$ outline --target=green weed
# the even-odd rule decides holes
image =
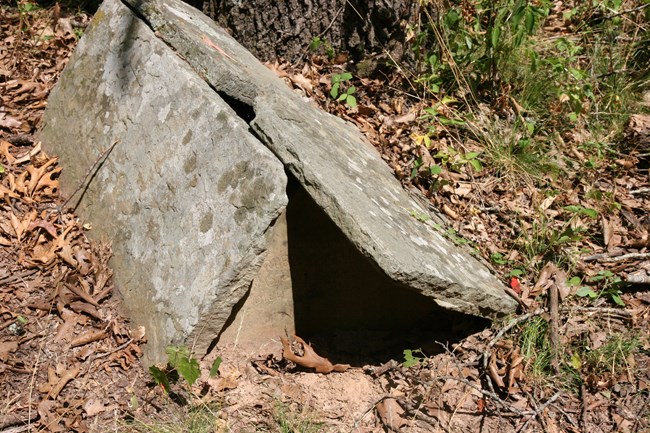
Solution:
[[[600,290],[594,291],[590,286],[584,286],[578,289],[575,296],[582,297],[587,297],[593,299],[597,299],[601,297],[609,297],[617,306],[625,307],[625,304],[621,298],[622,293],[621,288],[623,283],[621,278],[608,270],[601,271],[595,276],[588,278],[588,282],[600,284]]]
[[[178,375],[183,378],[190,388],[200,376],[200,367],[197,359],[193,357],[189,349],[184,346],[167,346],[166,351],[168,358],[168,364],[166,368],[162,369],[156,366],[149,367],[149,372],[156,383],[161,386],[167,394],[171,394],[171,382],[175,381]],[[217,376],[219,367],[222,361],[220,357],[217,357],[210,369],[210,377]]]
[[[424,358],[424,354],[421,349],[417,349],[411,350],[412,349],[407,349],[403,351],[404,361],[401,365],[405,368],[409,368],[413,366],[418,365]]]
[[[550,342],[547,335],[548,329],[548,321],[542,317],[538,316],[532,318],[522,327],[519,339],[519,344],[521,348],[521,353],[529,362],[529,368],[533,377],[540,378],[550,374],[551,370],[550,368],[552,355]]]
[[[333,75],[331,79],[332,87],[330,91],[331,97],[336,100],[345,103],[352,108],[356,108],[357,104],[356,98],[353,94],[357,91],[355,87],[348,82],[352,79],[352,74],[346,72],[339,74]]]
[[[317,36],[312,39],[312,40],[309,46],[309,50],[313,52],[317,52],[321,49],[323,49],[325,53],[329,60],[333,60],[335,56],[335,52],[332,46],[328,40],[321,38]]]
[[[583,367],[586,372],[600,376],[607,374],[615,377],[630,369],[629,357],[637,351],[641,346],[641,340],[637,337],[626,337],[619,335],[614,335],[609,337],[605,343],[599,348],[594,350],[586,351],[584,355],[584,365]]]

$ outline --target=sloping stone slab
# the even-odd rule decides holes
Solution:
[[[436,300],[441,306],[460,312],[491,318],[513,311],[516,305],[514,300],[506,295],[500,282],[477,260],[455,246],[429,225],[417,220],[410,215],[427,213],[406,194],[379,155],[355,128],[303,101],[238,43],[201,13],[178,0],[125,0],[146,20],[159,37],[172,47],[216,90],[248,106],[243,112],[261,140],[273,151],[357,248],[393,279]]]
[[[79,211],[83,219],[95,223],[91,234],[112,239],[114,252],[113,264],[116,286],[120,288],[128,314],[139,324],[145,325],[148,339],[145,362],[161,362],[168,344],[184,344],[203,354],[222,328],[236,303],[241,299],[262,262],[266,245],[265,233],[286,205],[286,177],[282,163],[249,132],[249,128],[218,95],[138,18],[118,0],[106,0],[95,16],[49,99],[41,138],[47,148],[59,155],[65,167],[63,180],[64,192],[70,194],[102,152],[117,142],[85,192]]]

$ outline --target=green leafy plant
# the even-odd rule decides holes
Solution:
[[[405,349],[403,352],[404,358],[404,362],[402,363],[403,367],[408,368],[419,364],[424,358],[424,353],[419,349],[415,349],[413,350],[409,349]]]
[[[168,395],[171,391],[171,372],[178,373],[190,387],[194,384],[201,374],[200,367],[197,359],[193,357],[189,349],[184,346],[168,346],[166,349],[168,360],[167,368],[163,369],[153,366],[149,367],[149,371],[155,382],[163,388]],[[222,361],[218,356],[213,363],[210,370],[210,377],[217,376],[219,367]]]
[[[536,32],[540,22],[549,12],[549,6],[543,2],[539,6],[524,0],[505,0],[497,1],[481,0],[473,3],[474,14],[463,10],[453,3],[448,6],[437,7],[435,11],[427,11],[424,23],[411,26],[409,32],[412,36],[412,48],[419,63],[419,82],[433,93],[455,90],[453,86],[468,89],[475,93],[488,87],[492,92],[515,79],[509,67],[517,50],[525,46],[528,38]]]
[[[29,2],[25,2],[23,3],[19,2],[18,5],[18,9],[20,14],[22,15],[29,14],[29,13],[37,10],[41,8],[38,4]]]
[[[550,373],[550,364],[552,355],[550,342],[547,335],[548,329],[548,321],[542,317],[538,316],[532,318],[523,325],[519,339],[519,344],[521,348],[521,354],[528,360],[531,373],[536,377],[540,377]]]
[[[451,228],[444,229],[440,224],[435,223],[431,225],[448,239],[458,246],[462,246],[470,244],[470,241],[461,237],[455,229]]]
[[[330,61],[335,57],[335,52],[332,46],[328,40],[321,38],[317,36],[312,39],[312,40],[309,46],[309,50],[313,52],[317,52],[321,47]]]
[[[457,111],[452,108],[453,104],[458,102],[457,99],[447,96],[443,96],[441,100],[435,103],[431,107],[423,108],[423,113],[420,119],[429,122],[428,130],[431,135],[437,132],[437,124],[443,127],[450,126],[460,126],[465,125],[465,121],[460,117]],[[431,148],[430,140],[427,135],[424,138],[426,147]]]
[[[411,210],[410,212],[409,210],[409,215],[414,218],[421,222],[426,222],[430,220],[431,219],[429,215],[425,213],[421,213],[415,210]]]
[[[343,73],[333,75],[331,79],[332,87],[330,91],[330,96],[334,99],[345,103],[352,108],[356,108],[357,104],[356,98],[354,95],[356,91],[355,87],[348,82],[352,79],[352,74],[345,72]]]
[[[440,159],[442,164],[448,166],[451,171],[460,172],[462,167],[469,165],[476,171],[478,172],[482,170],[483,166],[479,159],[480,152],[459,152],[453,148],[449,148],[438,152],[434,155],[434,159]]]
[[[512,261],[505,258],[503,254],[497,252],[490,254],[490,260],[494,263],[500,265],[507,265],[512,263]]]
[[[590,208],[586,208],[582,206],[578,205],[568,205],[570,206],[566,206],[562,209],[569,211],[575,215],[583,215],[587,216],[591,218],[595,218],[598,216],[598,212],[595,210]]]
[[[623,307],[626,305],[621,298],[622,293],[621,289],[622,283],[622,279],[608,270],[601,271],[595,276],[588,278],[588,281],[592,283],[599,283],[603,285],[599,292],[594,291],[591,287],[587,286],[580,287],[576,292],[576,296],[581,297],[588,297],[592,299],[596,299],[605,296],[609,297],[616,305]]]

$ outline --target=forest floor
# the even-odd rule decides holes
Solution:
[[[0,9],[0,433],[33,431],[352,432],[398,431],[409,432],[645,432],[650,431],[650,194],[648,120],[649,93],[642,97],[625,130],[607,137],[616,149],[589,148],[593,135],[584,124],[555,138],[563,144],[548,151],[557,165],[537,175],[529,161],[504,158],[478,138],[481,127],[495,138],[505,130],[497,119],[519,115],[516,101],[506,102],[501,112],[486,108],[469,123],[459,118],[452,101],[405,91],[405,74],[353,78],[345,76],[346,57],[315,53],[304,66],[279,63],[268,65],[288,84],[325,109],[356,124],[381,153],[406,188],[447,215],[446,237],[484,258],[521,306],[518,314],[457,342],[439,341],[437,350],[404,347],[403,358],[326,375],[305,370],[283,359],[281,342],[265,357],[245,359],[235,350],[224,350],[201,361],[203,374],[192,387],[178,380],[166,391],[138,361],[147,337],[119,314],[119,296],[113,292],[110,241],[92,242],[85,235],[93,228],[70,212],[59,192],[57,159],[45,151],[35,139],[49,93],[90,18],[86,13],[25,3]],[[333,77],[339,77],[341,91],[355,96],[356,106],[332,97]],[[216,377],[207,375],[217,355],[222,359]],[[453,128],[475,131],[472,139]]]

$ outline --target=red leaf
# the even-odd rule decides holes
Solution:
[[[521,294],[522,292],[521,285],[519,279],[515,277],[512,277],[510,281],[510,286],[517,294]]]

